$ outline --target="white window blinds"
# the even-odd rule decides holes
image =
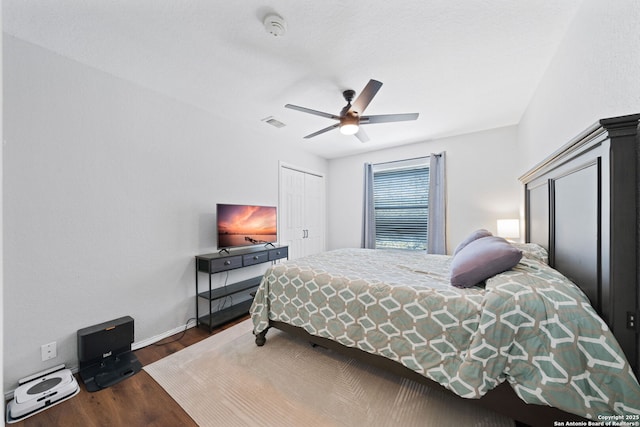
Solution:
[[[429,166],[423,164],[406,168],[378,170],[374,172],[374,183],[373,187],[374,199],[376,248],[389,248],[423,250],[427,250],[428,232],[429,179]]]

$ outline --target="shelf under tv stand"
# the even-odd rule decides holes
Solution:
[[[288,246],[274,246],[272,247],[254,247],[232,251],[225,251],[195,256],[196,311],[197,325],[212,331],[216,327],[248,313],[250,307],[253,300],[252,294],[259,286],[262,276],[258,276],[218,288],[212,288],[212,275],[263,263],[271,262],[288,257]],[[209,277],[207,290],[200,292],[199,287],[199,276],[202,272]],[[199,308],[201,299],[208,302],[208,310],[201,315]]]

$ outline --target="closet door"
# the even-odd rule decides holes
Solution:
[[[280,224],[279,228],[280,232],[279,240],[280,244],[289,246],[289,260],[320,252],[324,250],[324,237],[325,233],[324,220],[325,205],[324,200],[324,177],[314,174],[304,172],[287,167],[281,165],[280,172],[280,203],[279,210]]]
[[[280,167],[280,197],[279,216],[280,224],[279,229],[280,233],[279,240],[279,244],[288,246],[289,259],[294,259],[303,256],[303,245],[302,241],[306,233],[304,231],[304,174],[285,167]]]
[[[304,230],[306,230],[305,238],[302,241],[304,255],[310,255],[324,251],[324,236],[325,232],[324,225],[324,213],[325,207],[324,200],[324,178],[319,176],[305,173],[304,176]]]

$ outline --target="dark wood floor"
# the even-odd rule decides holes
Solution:
[[[81,389],[80,393],[70,399],[40,413],[8,426],[23,427],[59,427],[80,426],[86,427],[103,426],[116,427],[120,426],[135,427],[141,426],[174,427],[189,427],[197,425],[177,403],[143,370],[135,375],[109,388],[93,393],[87,392],[81,380],[76,376]],[[210,336],[209,332],[199,328],[190,328],[182,336],[182,332],[134,352],[143,366],[156,361]],[[249,317],[246,316],[212,331],[215,334]]]

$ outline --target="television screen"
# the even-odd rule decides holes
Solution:
[[[228,248],[273,243],[277,241],[277,218],[276,207],[270,206],[238,205],[226,204],[217,204],[217,216],[218,248]]]

